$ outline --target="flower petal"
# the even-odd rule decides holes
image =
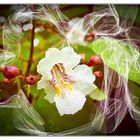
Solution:
[[[60,50],[55,48],[50,48],[46,53],[45,58],[44,58],[40,60],[38,66],[37,64],[37,69],[38,73],[40,73],[41,75],[48,76],[50,80],[51,79],[51,75],[50,72],[52,68],[55,64],[62,63],[63,63],[66,70],[66,71],[71,70],[80,63],[81,56],[75,53],[73,49],[74,48],[68,47],[66,47]]]
[[[88,83],[93,83],[95,80],[95,76],[93,75],[91,70],[88,66],[84,65],[79,65],[71,71],[70,75],[72,75],[78,80]]]
[[[58,49],[54,48],[50,48],[46,53],[45,58],[44,58],[40,60],[38,66],[37,64],[37,69],[38,73],[42,74],[40,75],[49,76],[47,77],[51,78],[51,76],[50,72],[52,68],[55,64],[59,63],[60,61],[61,56],[60,55],[60,51]]]
[[[61,50],[61,55],[64,66],[66,70],[66,72],[73,69],[75,67],[80,63],[81,57],[81,56],[74,52],[73,48],[71,47],[66,47]]]
[[[45,92],[45,93],[50,94],[55,94],[56,92],[55,88],[50,84],[49,83],[46,77],[44,76],[42,76],[41,80],[38,81],[37,85],[37,89],[42,89],[43,88]]]
[[[88,83],[81,81],[76,81],[78,82],[73,82],[75,83],[71,84],[72,88],[73,88],[79,91],[85,95],[85,96],[89,94],[94,90],[97,88],[96,85]]]
[[[55,93],[48,93],[44,98],[50,102],[50,103],[54,103],[54,101]]]
[[[41,80],[39,81],[38,81],[37,85],[37,89],[42,89],[42,87],[47,95],[43,98],[45,98],[47,100],[51,103],[55,102],[54,101],[54,97],[56,92],[53,86],[49,84],[46,78],[44,77],[46,76],[42,76]]]
[[[83,94],[76,90],[75,90],[72,92],[67,93],[63,96],[55,96],[54,99],[55,103],[59,113],[60,113],[61,116],[65,114],[74,114],[83,108],[84,105],[86,100],[85,96]]]
[[[86,30],[83,29],[84,20],[80,18],[74,18],[69,22],[70,28],[71,26],[71,31],[68,33],[66,37],[69,43],[74,45],[77,44],[86,45],[86,42],[84,40],[86,33],[87,33]]]
[[[46,87],[47,83],[47,79],[46,81],[45,77],[46,76],[42,77],[41,78],[37,83],[37,89],[41,89],[45,87]]]

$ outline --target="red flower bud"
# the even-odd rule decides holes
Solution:
[[[88,66],[99,65],[103,64],[102,63],[102,62],[99,56],[95,55],[94,56],[93,55],[87,63]]]
[[[92,42],[94,39],[95,41],[96,33],[94,30],[93,32],[87,33],[85,37],[85,41],[90,42]]]
[[[103,75],[101,71],[94,71],[93,73],[96,77],[97,78],[102,78]]]
[[[85,64],[90,67],[93,66],[92,62],[89,61]]]
[[[17,76],[22,74],[22,72],[17,66],[9,65],[11,66],[6,66],[3,71],[3,74],[5,78],[10,79],[15,78]]]
[[[38,77],[33,75],[31,75],[27,77],[26,76],[25,80],[29,85],[33,85],[37,83],[38,79]]]

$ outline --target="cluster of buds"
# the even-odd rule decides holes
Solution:
[[[2,67],[0,68],[0,72],[2,72],[5,79],[4,78],[3,82],[8,83],[10,83],[10,80],[15,78],[19,76],[19,77],[23,79],[27,84],[32,85],[36,84],[39,79],[39,77],[34,75],[32,75],[25,77],[26,76],[22,75],[22,72],[17,66],[13,65],[8,65],[4,67]]]
[[[89,67],[102,65],[102,61],[100,57],[96,55],[95,55],[91,56],[91,57],[87,63],[86,62],[87,66],[89,66]],[[94,71],[93,73],[96,77],[97,78],[102,78],[103,75],[101,71]]]

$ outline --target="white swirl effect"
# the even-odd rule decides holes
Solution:
[[[136,71],[140,71],[140,66],[138,62],[140,58],[139,50],[138,48],[139,40],[130,37],[132,32],[140,30],[132,27],[134,21],[137,14],[137,7],[132,7],[134,8],[126,12],[125,13],[125,18],[120,17],[117,11],[113,5],[109,5],[109,7],[99,11],[93,12],[77,20],[71,20],[63,14],[57,6],[50,5],[48,6],[43,6],[33,9],[29,6],[22,9],[9,18],[9,23],[3,27],[3,41],[6,48],[0,52],[0,65],[4,65],[13,61],[15,57],[19,56],[21,44],[20,44],[23,34],[22,27],[22,23],[26,22],[31,23],[32,19],[37,20],[46,20],[53,24],[61,35],[64,36],[65,40],[63,43],[63,46],[73,44],[73,37],[75,33],[79,35],[79,40],[81,41],[89,30],[93,29],[97,31],[97,36],[102,37],[115,37],[119,35],[124,38],[120,41],[123,41],[127,43],[138,50],[136,54],[132,49],[131,54],[131,58],[126,52],[125,57],[125,76],[123,77],[119,75],[115,72],[105,65],[104,68],[104,75],[102,84],[101,89],[109,96],[106,100],[97,103],[98,109],[91,122],[80,127],[66,131],[58,133],[45,132],[43,125],[44,124],[42,118],[28,102],[22,91],[20,91],[20,94],[14,98],[14,105],[8,102],[4,103],[1,103],[0,107],[13,107],[13,121],[16,128],[29,134],[34,135],[72,135],[83,135],[101,133],[105,133],[104,128],[104,124],[106,124],[107,132],[110,133],[114,131],[119,125],[122,121],[128,111],[129,111],[132,117],[136,120],[140,128],[140,109],[135,103],[137,97],[131,94],[131,91],[128,85],[128,79],[129,69],[128,67],[130,63],[134,65]],[[113,47],[112,43],[108,41],[108,45],[112,46],[112,49],[114,49],[114,53],[122,50],[117,50],[117,47]],[[118,64],[117,61],[121,61],[117,58],[112,58],[116,61],[116,65]],[[66,29],[65,25],[71,25]],[[119,71],[121,72],[121,67],[118,65],[120,67]],[[17,106],[15,109],[15,104]],[[124,12],[123,10],[120,12]],[[14,44],[14,46],[11,45]]]

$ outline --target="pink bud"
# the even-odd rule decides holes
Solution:
[[[89,61],[85,64],[90,67],[93,66],[93,63]]]
[[[103,75],[101,71],[94,71],[93,73],[96,77],[97,78],[102,78]]]
[[[99,56],[95,55],[94,56],[93,55],[87,63],[88,66],[99,65],[103,64],[102,63],[102,62]]]
[[[27,77],[26,76],[25,80],[29,85],[33,85],[37,83],[38,79],[38,77],[33,75],[31,75]]]
[[[3,74],[5,78],[10,79],[15,78],[17,76],[22,74],[22,72],[17,66],[9,65],[10,66],[6,66],[3,71]]]

